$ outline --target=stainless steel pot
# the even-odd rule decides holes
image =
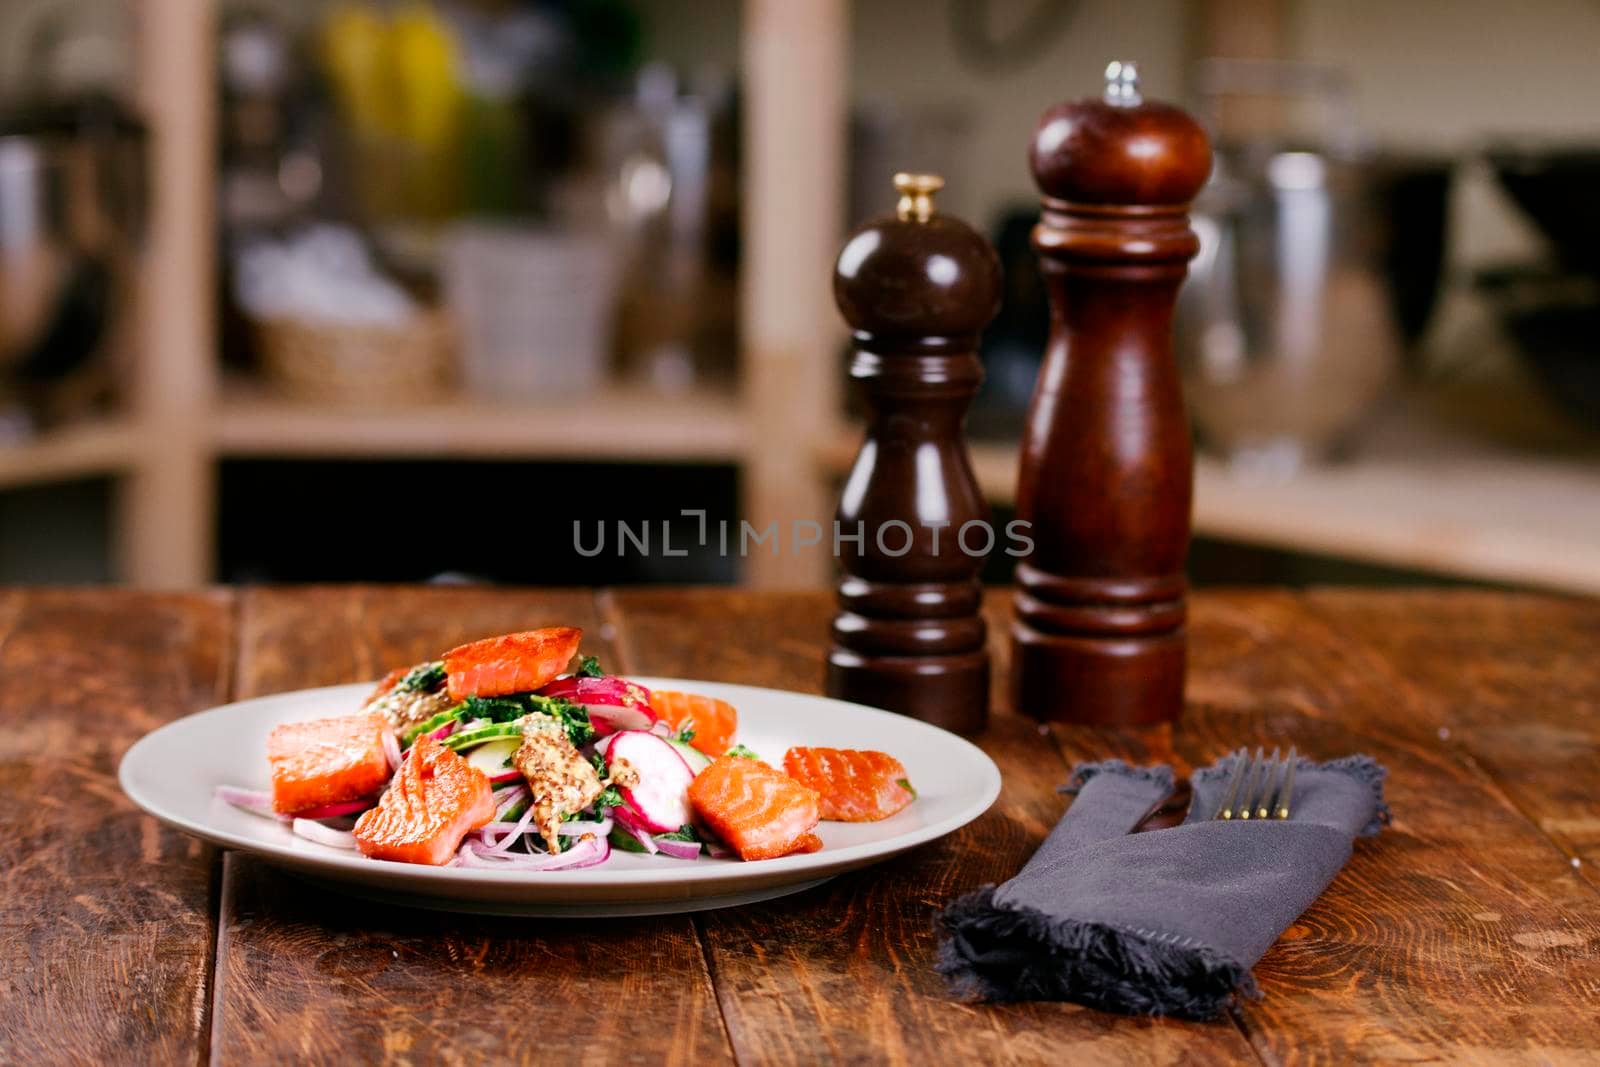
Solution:
[[[1353,127],[1342,78],[1327,70],[1282,64],[1228,63],[1210,65],[1205,90],[1210,98],[1230,92],[1334,94],[1333,112],[1340,117],[1335,134],[1313,148],[1264,143],[1218,145],[1214,177],[1195,205],[1193,223],[1202,245],[1180,297],[1175,336],[1190,408],[1203,441],[1227,455],[1236,467],[1266,477],[1286,477],[1303,464],[1327,458],[1343,444],[1397,376],[1407,344],[1426,326],[1441,272],[1448,166],[1440,162],[1383,157],[1363,149]]]

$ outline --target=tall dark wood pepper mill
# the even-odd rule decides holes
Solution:
[[[1181,715],[1185,669],[1185,562],[1190,538],[1193,467],[1190,436],[1170,338],[1174,301],[1198,244],[1186,212],[1211,171],[1210,146],[1200,126],[1178,107],[1142,100],[1133,64],[1111,63],[1104,96],[1057,105],[1043,114],[1030,147],[1030,164],[1044,207],[1032,240],[1041,262],[1052,311],[1050,339],[1024,431],[1017,497],[1017,517],[1030,523],[1034,549],[1017,567],[1011,692],[1017,709],[1041,718],[1117,726],[1174,720]]]
[[[933,197],[944,181],[935,175],[896,174],[897,214],[867,222],[850,237],[839,256],[834,277],[835,302],[852,330],[856,350],[850,370],[870,409],[867,433],[843,492],[837,516],[843,571],[827,673],[827,690],[836,697],[888,709],[959,731],[978,731],[988,721],[989,667],[978,573],[994,539],[988,507],[973,474],[963,435],[966,412],[983,378],[976,352],[980,333],[998,311],[1001,285],[1000,259],[988,241],[962,221],[936,213]]]

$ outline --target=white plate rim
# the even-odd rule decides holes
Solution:
[[[337,880],[370,881],[375,875],[416,885],[415,892],[447,899],[465,889],[500,889],[521,885],[542,889],[613,889],[637,884],[645,896],[650,889],[718,880],[732,886],[742,882],[807,882],[890,857],[948,835],[982,816],[1000,795],[1001,775],[993,760],[969,740],[920,720],[820,695],[734,683],[627,674],[647,688],[717,691],[748,699],[799,698],[893,721],[896,728],[932,737],[962,753],[983,776],[974,786],[973,799],[947,817],[883,840],[826,848],[817,852],[748,863],[708,861],[664,861],[661,871],[607,870],[606,865],[574,871],[536,872],[437,867],[372,859],[330,848],[309,851],[239,834],[191,818],[146,795],[136,777],[148,751],[201,718],[248,713],[291,699],[327,699],[330,703],[360,701],[374,683],[357,683],[285,691],[218,705],[164,724],[135,741],[119,763],[118,781],[124,793],[142,810],[169,826],[216,845],[256,855],[263,859]]]

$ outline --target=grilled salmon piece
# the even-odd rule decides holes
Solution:
[[[412,668],[403,667],[392,670],[381,680],[365,702],[364,707],[392,692],[409,674]]]
[[[327,805],[355,800],[375,794],[391,776],[383,739],[388,726],[381,714],[368,713],[280,725],[271,730],[266,747],[271,768],[273,809],[288,816]]]
[[[733,706],[719,699],[685,692],[651,690],[650,703],[655,713],[677,732],[687,724],[692,724],[694,735],[690,742],[691,746],[713,759],[723,756],[732,744],[737,730],[737,711]]]
[[[692,808],[698,818],[745,861],[772,858],[798,851],[814,851],[822,845],[812,832],[820,818],[820,798],[815,791],[758,760],[724,755],[698,774],[687,789]]]
[[[562,673],[578,650],[582,634],[579,628],[553,627],[488,638],[460,646],[445,653],[443,660],[447,675],[447,691],[452,701],[459,702],[471,696],[488,697],[535,691],[542,688]]]
[[[785,755],[783,764],[786,775],[818,791],[821,798],[821,817],[826,820],[851,822],[874,821],[889,817],[907,806],[916,797],[902,763],[883,752],[815,747],[793,747]]]
[[[413,744],[392,783],[375,807],[363,813],[352,830],[359,850],[368,857],[443,866],[454,856],[466,834],[490,822],[496,808],[488,778],[464,758],[425,735]]]

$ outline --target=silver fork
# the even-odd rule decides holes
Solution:
[[[1247,756],[1247,750],[1241,750],[1220,804],[1213,816],[1213,820],[1288,819],[1290,815],[1297,753],[1292,745],[1286,758],[1280,758],[1280,748],[1275,747],[1270,757],[1264,757],[1264,746],[1258,746],[1254,756]]]

